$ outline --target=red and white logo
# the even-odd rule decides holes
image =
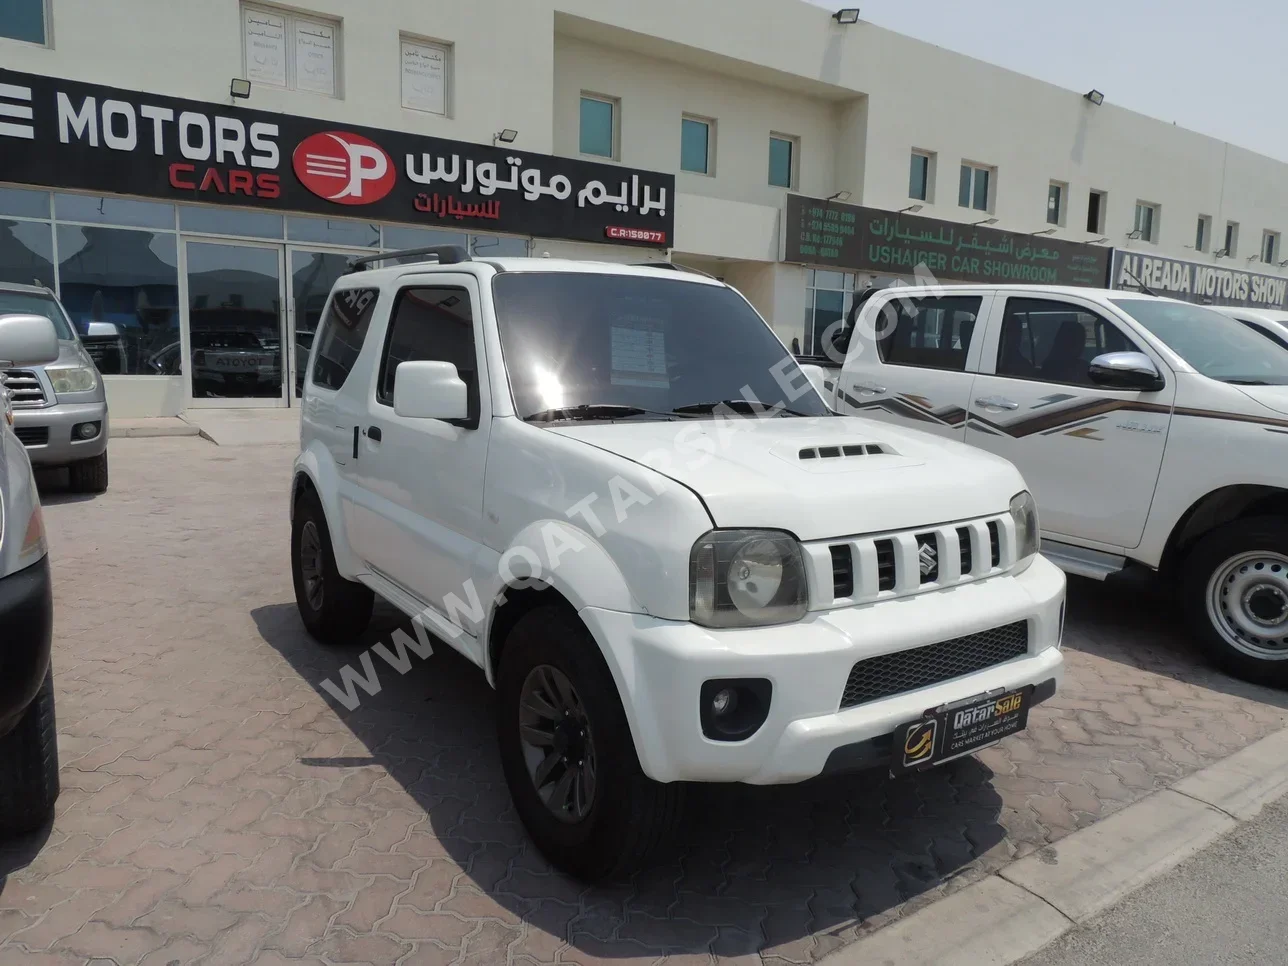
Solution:
[[[311,192],[327,200],[343,205],[362,205],[376,202],[388,195],[396,182],[396,172],[392,159],[380,146],[363,136],[346,132],[322,132],[310,136],[298,144],[293,154],[293,167],[298,178]]]

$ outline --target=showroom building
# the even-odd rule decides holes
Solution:
[[[668,259],[724,278],[747,296],[787,343],[807,354],[863,287],[920,279],[1157,287],[1190,300],[1284,307],[1288,165],[1113,105],[1111,93],[1067,91],[797,0],[540,0],[462,4],[431,0],[308,0],[287,6],[255,2],[179,4],[156,0],[11,0],[0,28],[0,281],[38,281],[57,291],[100,361],[117,416],[169,415],[194,406],[292,406],[308,346],[331,284],[355,255],[442,243],[464,244],[475,256],[529,254],[639,262]],[[212,360],[236,359],[257,377],[224,378]]]

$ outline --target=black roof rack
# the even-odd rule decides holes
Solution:
[[[441,245],[421,248],[394,251],[354,258],[348,264],[351,271],[365,271],[371,264],[391,259],[415,256],[435,256],[438,264],[455,264],[471,260],[469,253],[464,247],[455,245]]]
[[[711,279],[719,281],[717,277],[699,269],[684,265],[671,262],[644,262],[640,263],[632,263],[632,267],[639,267],[654,268],[698,274]]]

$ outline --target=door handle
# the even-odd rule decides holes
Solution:
[[[1007,410],[1016,410],[1020,406],[1017,402],[998,396],[982,397],[975,400],[976,405],[983,408],[997,408]]]
[[[369,439],[375,442],[380,442],[382,439],[382,430],[377,426],[372,426],[368,428],[367,435]]]
[[[861,394],[884,394],[888,391],[885,387],[873,386],[861,384],[856,384],[855,387]]]

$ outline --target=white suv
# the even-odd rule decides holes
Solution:
[[[311,635],[325,643],[351,643],[367,626],[375,593],[412,617],[420,643],[399,631],[396,656],[381,643],[373,649],[393,667],[410,667],[406,646],[427,654],[430,633],[478,664],[497,691],[497,728],[503,766],[517,810],[536,843],[556,866],[590,881],[636,865],[677,819],[684,782],[786,783],[861,768],[919,769],[970,753],[1024,727],[1030,707],[1054,694],[1062,673],[1063,574],[1038,554],[1034,504],[1012,464],[965,446],[831,412],[768,326],[739,293],[714,279],[669,269],[534,259],[474,260],[448,246],[380,269],[356,271],[337,281],[313,347],[303,394],[302,440],[292,490],[292,559],[299,610]]]

